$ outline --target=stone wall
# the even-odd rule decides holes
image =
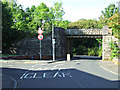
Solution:
[[[112,35],[105,35],[103,36],[102,49],[103,47],[102,56],[102,60],[110,60],[110,57],[111,53],[109,52],[111,52],[109,42],[111,42],[112,38]]]
[[[61,28],[55,27],[55,36],[56,44],[55,45],[56,57],[61,58],[59,57],[65,58],[66,56],[66,42],[65,29]]]
[[[39,56],[40,52],[40,42],[37,38],[37,37],[33,38],[27,38],[22,40],[18,42],[14,45],[14,51],[12,48],[12,52],[13,50],[15,54],[19,55],[34,56]],[[57,27],[55,27],[54,30],[56,32],[54,32],[56,44],[55,42],[55,52],[56,58],[65,58],[66,56],[66,42],[65,33],[65,29]],[[51,32],[48,36],[44,36],[44,38],[41,42],[41,55],[47,57],[52,57],[52,35]]]

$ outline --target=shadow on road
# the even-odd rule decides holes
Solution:
[[[13,78],[17,81],[17,88],[114,88],[118,88],[118,82],[120,81],[114,81],[108,80],[98,76],[88,73],[75,69],[71,68],[71,69],[52,70],[42,70],[44,71],[38,70],[39,71],[29,70],[29,71],[24,69],[10,68],[2,68],[2,73],[3,75],[7,75]],[[12,80],[9,84],[8,81],[10,79],[6,79],[5,77],[2,77],[2,81],[3,85],[2,83],[3,88],[10,88],[11,83],[13,83],[13,81]],[[113,89],[115,90],[117,89]]]

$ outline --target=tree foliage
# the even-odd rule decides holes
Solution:
[[[33,5],[30,9],[29,7],[24,10],[23,9],[22,5],[17,4],[16,0],[9,0],[9,2],[5,0],[6,1],[2,1],[2,13],[3,33],[3,48],[10,48],[13,43],[23,38],[28,37],[36,37],[37,35],[37,31],[39,27],[44,28],[43,30],[46,32],[47,32],[51,31],[52,25],[52,21],[54,25],[54,26],[66,28],[69,23],[69,21],[65,20],[63,20],[63,16],[65,13],[62,7],[62,3],[60,2],[56,2],[53,7],[48,7],[46,4],[42,3],[36,7]],[[44,24],[43,22],[44,20]],[[56,21],[57,20],[59,21]]]
[[[120,14],[118,12],[118,7],[115,6],[115,4],[110,4],[106,9],[105,7],[105,11],[102,11],[102,14],[100,18],[100,22],[104,25],[105,25],[112,29],[112,32],[113,36],[114,36],[119,39],[120,39],[120,21],[119,23],[120,19]],[[110,59],[111,57],[111,60],[115,57],[119,58],[118,57],[118,52],[119,50],[117,44],[116,45],[113,41],[111,42],[110,43],[111,55]]]
[[[102,26],[99,21],[90,19],[89,20],[83,19],[81,19],[75,22],[70,23],[68,27],[68,28],[73,29],[98,29],[96,28],[101,29],[102,27]]]
[[[2,43],[4,47],[5,45],[5,47],[9,45],[10,45],[11,42],[8,42],[13,40],[10,40],[14,38],[12,37],[10,39],[10,35],[11,37],[12,35],[11,31],[12,31],[11,27],[13,23],[12,19],[12,15],[10,7],[7,6],[9,6],[8,3],[9,2],[3,2],[2,5],[2,28],[3,26],[2,30],[2,34],[3,32],[2,37]],[[5,43],[6,42],[8,43]]]
[[[115,6],[115,4],[110,4],[107,8],[106,7],[104,11],[102,11],[102,14],[99,18],[100,21],[102,25],[108,25],[109,24],[108,19],[114,15],[118,12],[118,7]]]

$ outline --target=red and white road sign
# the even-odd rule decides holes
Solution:
[[[43,32],[40,28],[38,31],[38,35],[39,33],[41,35]]]
[[[38,39],[41,40],[43,39],[43,35],[38,35]]]

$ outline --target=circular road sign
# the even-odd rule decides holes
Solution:
[[[39,29],[38,31],[38,35],[39,33],[40,35],[44,32],[43,31]]]
[[[43,35],[38,35],[38,39],[41,40],[43,39]]]

